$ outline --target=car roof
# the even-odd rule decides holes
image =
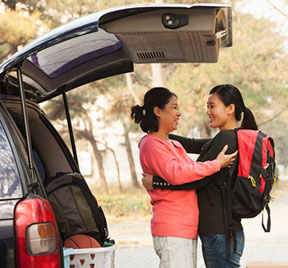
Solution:
[[[5,92],[12,93],[8,90],[13,87],[13,93],[17,92],[18,79],[16,69],[21,68],[24,84],[25,92],[30,99],[39,102],[49,99],[64,92],[93,81],[115,75],[133,71],[133,63],[169,63],[192,62],[217,62],[219,54],[220,47],[228,47],[232,45],[232,23],[231,6],[214,4],[177,5],[169,4],[148,4],[119,7],[92,14],[69,23],[58,28],[37,39],[29,44],[0,65],[0,79],[7,87]]]

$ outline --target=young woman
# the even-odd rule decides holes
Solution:
[[[220,170],[220,168],[230,166],[234,160],[237,152],[230,155],[224,155],[227,145],[213,160],[200,163],[193,162],[179,142],[169,139],[168,134],[177,129],[178,122],[181,115],[178,106],[177,96],[166,88],[157,87],[150,90],[145,94],[143,106],[136,105],[131,108],[131,116],[135,122],[140,124],[141,129],[148,134],[143,137],[140,144],[140,160],[143,172],[164,177],[170,184],[181,184],[197,180],[210,175]],[[196,267],[197,240],[198,222],[198,213],[197,198],[195,190],[177,191],[164,190],[156,189],[149,192],[153,209],[153,216],[151,222],[151,229],[153,237],[154,248],[157,254],[160,258],[160,268]]]
[[[206,267],[211,268],[217,268],[240,267],[240,258],[242,254],[244,246],[244,235],[241,221],[236,219],[232,219],[232,228],[234,232],[236,245],[234,247],[232,237],[233,235],[225,230],[225,223],[223,197],[221,188],[219,186],[228,179],[235,179],[236,173],[231,176],[228,169],[224,168],[219,172],[211,176],[206,177],[198,183],[191,183],[175,186],[169,185],[160,178],[153,177],[153,187],[152,186],[152,176],[144,175],[143,183],[146,188],[162,188],[173,190],[178,190],[197,189],[199,212],[199,223],[198,230],[202,243],[202,247],[203,255]],[[214,87],[211,91],[207,103],[207,112],[210,127],[220,129],[219,133],[207,144],[197,161],[201,161],[214,160],[224,144],[228,144],[228,153],[237,149],[237,138],[234,129],[239,127],[238,123],[244,115],[240,128],[254,129],[255,131],[257,127],[253,114],[245,105],[240,91],[235,87],[229,84],[225,84]],[[173,139],[176,139],[183,144],[185,149],[189,153],[193,147],[193,140],[173,135]],[[227,259],[227,252],[230,253]],[[160,176],[166,180],[165,176]]]

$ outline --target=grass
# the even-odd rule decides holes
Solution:
[[[152,213],[150,202],[150,198],[146,191],[142,188],[136,189],[138,188],[132,188],[126,189],[122,192],[118,192],[120,191],[115,189],[110,190],[110,193],[108,194],[97,193],[93,192],[99,204],[102,207],[106,217],[109,219],[109,222],[122,221],[128,221],[133,218],[134,221],[141,220],[150,220]]]

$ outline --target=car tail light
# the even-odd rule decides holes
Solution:
[[[41,198],[27,198],[16,205],[14,221],[16,242],[17,258],[17,267],[22,268],[27,268],[25,267],[34,268],[38,267],[45,268],[60,268],[60,254],[59,243],[55,219],[53,211],[48,201]]]
[[[31,255],[48,254],[55,253],[57,250],[57,242],[55,234],[55,230],[53,224],[51,223],[42,223],[38,224],[34,224],[28,227],[27,229],[26,236],[26,240],[27,252]]]

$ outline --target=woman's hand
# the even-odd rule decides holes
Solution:
[[[234,153],[225,155],[226,150],[227,152],[228,146],[229,145],[225,145],[222,150],[218,155],[216,158],[216,160],[218,160],[221,168],[226,167],[231,167],[237,156],[238,152],[238,150],[237,149]]]
[[[142,182],[143,186],[147,189],[145,190],[153,190],[153,175],[149,174],[142,173]]]

